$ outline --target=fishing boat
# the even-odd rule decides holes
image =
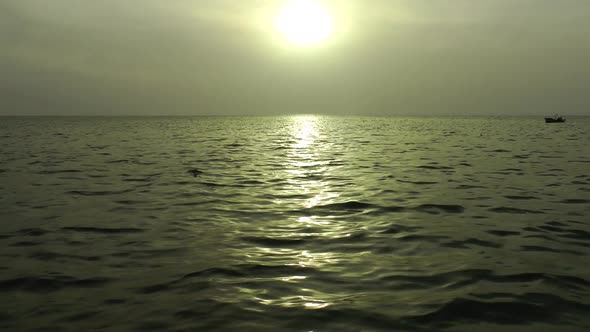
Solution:
[[[567,120],[565,118],[556,114],[552,117],[545,117],[545,123],[563,123]]]

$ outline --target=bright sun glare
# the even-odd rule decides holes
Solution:
[[[318,44],[330,37],[333,32],[333,18],[326,8],[321,4],[319,0],[288,0],[276,19],[276,28],[289,42],[299,45],[311,45]]]

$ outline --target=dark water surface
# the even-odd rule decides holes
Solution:
[[[440,331],[580,331],[590,330],[590,118],[570,119],[567,123],[546,125],[541,118],[379,118],[301,116],[250,118],[0,118],[0,329],[19,331]],[[193,167],[205,172],[197,178],[186,172]]]

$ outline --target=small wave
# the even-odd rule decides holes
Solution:
[[[554,226],[558,226],[567,227],[568,225],[564,223],[557,221],[550,221],[546,223],[547,225]]]
[[[542,322],[558,322],[573,314],[582,316],[590,314],[590,306],[584,303],[569,300],[557,295],[545,293],[526,293],[519,295],[504,293],[485,293],[483,294],[472,294],[471,298],[457,298],[445,304],[436,310],[428,314],[411,318],[411,320],[419,324],[428,323],[443,327],[462,322],[487,322],[493,324],[508,324],[512,325],[537,323]]]
[[[133,233],[140,233],[144,230],[137,228],[110,228],[88,227],[63,227],[62,230],[71,231],[90,233],[116,234]]]
[[[48,233],[49,232],[45,230],[40,228],[25,228],[27,229],[22,229],[17,232],[18,234],[28,236],[33,236],[38,237],[36,236],[41,236]]]
[[[562,227],[559,227],[551,225],[544,225],[542,226],[538,226],[538,230],[556,233],[562,233],[567,231],[568,230]]]
[[[524,209],[507,207],[495,207],[497,208],[492,208],[488,210],[490,211],[500,213],[521,214],[544,214],[544,212],[540,211]]]
[[[392,225],[380,233],[387,234],[396,234],[406,232],[414,232],[421,229],[421,227],[416,227],[400,225]]]
[[[101,256],[87,256],[83,255],[65,254],[47,251],[40,252],[35,252],[28,257],[35,259],[46,261],[62,259],[73,259],[85,261],[97,261],[101,260]]]
[[[359,209],[365,209],[375,207],[375,205],[367,203],[364,203],[356,201],[348,201],[348,202],[325,205],[325,207],[332,209],[347,209],[345,210],[352,209],[354,210]]]
[[[110,305],[123,304],[127,303],[127,300],[125,299],[117,298],[113,298],[111,299],[107,299],[102,302],[105,304]]]
[[[567,253],[577,255],[584,255],[583,253],[575,251],[569,250],[560,250],[548,247],[539,246],[527,245],[523,245],[522,244],[521,249],[526,252],[544,252],[563,253]]]
[[[568,233],[564,234],[561,235],[561,237],[578,240],[590,240],[590,233],[582,230],[570,230]]]
[[[527,159],[531,156],[529,155],[513,155],[512,158],[517,159]]]
[[[475,185],[460,185],[455,188],[456,189],[484,189],[487,187]]]
[[[557,312],[548,312],[542,305],[510,301],[485,302],[463,298],[457,298],[445,304],[438,309],[428,314],[413,317],[410,320],[420,324],[435,324],[442,327],[449,327],[462,321],[473,322],[486,322],[496,324],[522,324],[535,322],[548,321],[555,319]]]
[[[67,194],[79,195],[84,196],[99,196],[116,195],[121,194],[128,193],[133,191],[133,189],[124,189],[126,190],[110,191],[97,191],[77,190],[67,192]]]
[[[403,283],[410,282],[420,284],[420,287],[437,287],[456,288],[470,285],[485,281],[497,283],[522,283],[543,282],[555,287],[565,289],[576,289],[580,290],[590,288],[590,281],[579,277],[572,276],[541,273],[526,273],[502,275],[496,274],[491,270],[483,269],[466,269],[446,272],[428,276],[420,275],[395,275],[382,277],[383,280],[396,282],[401,288],[405,287]]]
[[[255,180],[242,180],[244,181],[239,181],[238,184],[243,185],[264,185],[265,183],[266,182]]]
[[[421,165],[423,166],[417,166],[416,168],[434,170],[454,170],[454,168],[453,167],[443,166],[425,165]]]
[[[179,280],[182,280],[192,278],[200,278],[221,277],[244,277],[249,274],[242,272],[238,269],[220,268],[211,268],[199,271],[186,274]]]
[[[181,279],[198,278],[218,276],[227,277],[239,277],[246,276],[250,278],[263,277],[281,277],[287,275],[305,275],[310,273],[317,272],[314,268],[297,265],[274,265],[252,264],[241,264],[233,266],[232,268],[213,268],[195,272],[184,275]]]
[[[440,287],[444,286],[448,288],[454,288],[477,282],[477,280],[487,277],[492,274],[490,270],[476,269],[467,269],[442,273],[431,275],[406,275],[402,274],[398,275],[389,275],[381,277],[380,281],[388,282],[392,286],[399,289],[421,289],[433,287]]]
[[[258,245],[267,246],[279,246],[283,247],[287,246],[296,246],[301,245],[306,243],[306,241],[301,239],[283,239],[279,238],[257,237],[242,237],[241,239],[247,242],[250,242]]]
[[[156,162],[150,162],[134,160],[133,159],[132,163],[138,165],[144,165],[148,166],[151,165],[155,165],[158,163]]]
[[[242,264],[228,268],[214,267],[186,274],[179,278],[168,282],[151,285],[139,288],[138,293],[147,294],[170,290],[176,288],[187,288],[181,284],[190,281],[190,287],[201,289],[208,287],[209,283],[212,279],[229,279],[236,280],[233,278],[259,278],[280,277],[296,275],[305,275],[317,271],[309,267],[304,267],[297,265],[277,265],[277,266],[253,264]],[[194,279],[197,279],[195,283]]]
[[[22,277],[0,281],[0,290],[5,291],[12,291],[17,290],[42,293],[52,292],[67,288],[94,288],[101,287],[108,283],[111,280],[107,278],[99,278],[79,279],[67,276],[58,276],[48,277],[50,276],[34,277],[29,276],[27,277]]]
[[[459,205],[454,205],[432,204],[424,204],[415,208],[415,210],[422,212],[433,213],[437,213],[441,211],[449,213],[462,213],[466,210],[463,206]]]
[[[286,200],[291,199],[306,199],[310,198],[310,196],[303,194],[294,193],[290,194],[276,194],[264,196],[268,199],[282,199]]]
[[[110,145],[95,145],[87,144],[87,146],[89,149],[98,150],[102,150],[108,147],[110,147]]]
[[[518,168],[505,168],[507,169],[503,169],[500,171],[511,172],[523,172],[523,170]]]
[[[74,173],[78,173],[82,172],[81,170],[71,169],[66,169],[62,170],[42,170],[35,173],[40,174],[57,174]]]
[[[504,196],[505,198],[515,200],[530,200],[539,199],[538,197],[530,196],[521,196],[515,195],[513,196]]]
[[[184,202],[172,204],[175,206],[200,206],[208,204],[222,203],[226,202],[226,201],[218,199],[214,199],[210,200],[204,201]]]
[[[227,187],[231,185],[229,185],[223,184],[211,182],[201,182],[199,183],[208,187]],[[232,187],[241,187],[243,186],[235,185]],[[191,182],[187,182],[184,184],[189,183]]]
[[[487,233],[498,236],[503,237],[510,236],[519,235],[522,233],[518,232],[509,231],[497,230],[488,230]]]
[[[124,179],[121,181],[128,182],[149,182],[153,180],[149,178],[127,178],[129,179]]]
[[[428,242],[438,242],[450,239],[446,236],[430,235],[410,234],[412,235],[408,235],[396,237],[396,240],[403,241],[409,241]]]
[[[590,203],[590,200],[584,199],[564,199],[566,200],[562,200],[561,203],[570,204],[586,204]]]
[[[14,247],[30,247],[39,245],[43,244],[41,242],[27,241],[21,241],[14,243],[9,245],[9,246]]]
[[[502,246],[498,244],[493,242],[492,242],[474,238],[469,238],[469,239],[461,241],[453,241],[441,244],[441,245],[445,247],[458,248],[470,248],[471,245],[481,246],[482,247],[495,248],[499,248]]]
[[[62,321],[69,322],[73,322],[84,321],[89,319],[100,314],[102,312],[100,311],[87,311],[85,312],[78,313],[76,314],[70,315],[60,320]]]
[[[311,181],[320,181],[324,180],[324,176],[320,174],[308,174],[300,176],[299,176],[292,178],[296,180]]]
[[[148,203],[147,201],[143,201],[127,200],[115,200],[114,203],[126,205],[135,205],[139,204]]]
[[[403,183],[407,183],[419,185],[431,185],[436,184],[439,182],[429,181],[418,181],[402,180],[398,179],[397,181]]]
[[[379,206],[367,203],[364,203],[356,201],[348,201],[348,202],[328,204],[326,205],[320,205],[310,208],[310,210],[315,210],[320,211],[324,210],[337,211],[356,211],[360,212],[369,209],[375,208],[379,208]]]

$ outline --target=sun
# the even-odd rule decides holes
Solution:
[[[318,44],[329,38],[334,31],[332,14],[317,0],[291,0],[286,2],[276,19],[276,29],[285,37],[288,42],[302,46]]]

